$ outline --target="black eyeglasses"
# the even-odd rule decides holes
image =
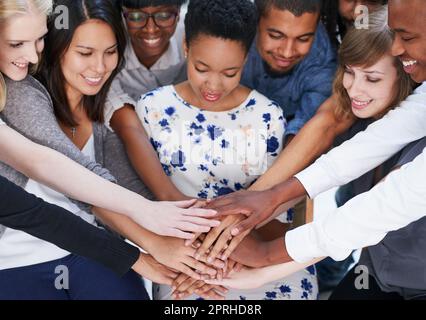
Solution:
[[[156,26],[160,28],[167,28],[173,26],[175,23],[179,12],[163,11],[165,12],[158,12],[151,14],[149,14],[143,11],[130,11],[124,10],[124,15],[128,23],[130,28],[141,29],[146,27],[150,18],[152,18]]]

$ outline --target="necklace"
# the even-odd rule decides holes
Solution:
[[[71,130],[72,138],[75,138],[76,130],[77,130],[76,127],[72,127]]]

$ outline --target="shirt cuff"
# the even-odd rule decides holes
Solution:
[[[348,249],[342,248],[333,243],[332,239],[328,238],[322,226],[322,224],[325,219],[307,224],[290,231],[285,234],[285,241],[287,252],[293,260],[299,263],[305,263],[315,258],[327,257],[329,256],[337,261],[343,260],[351,254],[352,250]]]
[[[311,226],[308,224],[287,232],[285,236],[285,243],[287,252],[293,260],[299,263],[303,263],[307,262],[316,257],[322,257],[321,253],[319,249],[316,245],[310,238]]]
[[[316,162],[304,170],[295,175],[295,178],[298,179],[305,189],[310,198],[316,197],[317,195],[334,187],[330,182],[329,176],[326,170],[321,166],[318,161]]]

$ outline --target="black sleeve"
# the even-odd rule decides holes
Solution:
[[[112,235],[86,222],[79,217],[58,206],[47,203],[22,189],[5,178],[0,176],[0,224],[10,228],[20,230],[41,239],[52,243],[63,249],[71,252],[94,260],[113,270],[121,276],[125,274],[137,260],[139,256],[139,250],[135,247]]]

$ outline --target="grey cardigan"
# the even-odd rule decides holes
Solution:
[[[118,139],[113,133],[109,132],[103,124],[94,123],[93,128],[96,162],[92,161],[81,152],[68,138],[60,128],[53,111],[53,104],[49,94],[42,84],[29,75],[24,81],[17,82],[6,78],[7,92],[7,102],[4,110],[0,116],[7,125],[34,142],[49,147],[58,151],[107,180],[115,182],[115,178],[102,166],[109,166],[116,172],[120,174],[121,180],[137,192],[152,197],[145,187],[140,181],[130,165],[123,147]],[[29,178],[5,164],[0,162],[0,174],[21,187],[25,187]],[[74,201],[83,211],[90,212],[90,206]],[[6,228],[0,225],[0,238]],[[28,155],[28,161],[31,161],[31,155]]]

